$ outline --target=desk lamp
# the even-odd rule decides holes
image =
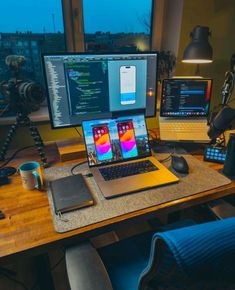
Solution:
[[[209,32],[209,27],[203,26],[196,26],[190,34],[190,36],[192,39],[191,41],[185,49],[183,55],[183,57],[182,62],[187,63],[196,63],[197,65],[196,74],[200,73],[199,72],[199,64],[204,63],[210,63],[214,60],[212,60],[213,51],[208,39],[211,34],[210,30]]]

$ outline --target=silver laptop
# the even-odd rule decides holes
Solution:
[[[200,79],[191,78],[193,79],[178,79],[163,79],[162,88],[159,123],[160,135],[160,140],[177,141],[189,141],[207,143],[211,141],[207,134],[209,128],[208,125],[208,118],[212,86],[212,80],[199,78]]]
[[[179,179],[151,155],[151,152],[144,115],[137,115],[121,117],[109,119],[104,119],[84,121],[82,124],[88,160],[88,164],[96,182],[104,196],[108,198],[153,187],[171,183],[177,182]]]

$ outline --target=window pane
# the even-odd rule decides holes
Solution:
[[[117,51],[142,51],[150,49],[151,16],[152,10],[152,0],[83,0],[84,27],[85,39],[85,46],[87,51],[108,51],[112,50]]]
[[[9,69],[5,64],[5,57],[8,55],[24,55],[26,59],[26,63],[24,67],[22,67],[22,74],[38,81],[42,81],[41,58],[41,53],[48,51],[64,51],[65,47],[64,32],[61,0],[42,0],[38,1],[26,0],[10,0],[6,1],[2,1],[0,13],[0,80],[5,79],[11,76]]]
[[[26,0],[9,0],[1,2],[0,19],[0,81],[8,81],[13,75],[9,68],[5,63],[5,58],[9,55],[23,55],[26,60],[20,71],[18,79],[30,79],[43,84],[43,74],[41,64],[41,53],[55,51],[64,51],[65,49],[64,27],[63,22],[62,5],[61,0],[42,0],[38,1]],[[0,116],[1,114],[1,110],[4,106],[4,97],[0,94]]]

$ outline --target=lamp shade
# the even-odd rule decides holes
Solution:
[[[188,46],[185,48],[183,56],[182,62],[189,63],[208,63],[212,62],[212,59],[213,51],[208,39],[211,34],[208,27],[202,26],[196,26],[193,30],[190,35],[192,39]]]

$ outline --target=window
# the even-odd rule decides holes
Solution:
[[[83,0],[84,37],[85,47],[85,51],[145,51],[150,49],[152,4],[152,0],[105,0],[95,1],[97,0]]]
[[[7,81],[12,77],[12,73],[9,68],[5,63],[6,56],[11,55],[25,55],[26,61],[20,72],[21,76],[43,84],[43,74],[41,64],[41,53],[45,52],[76,51],[145,51],[151,49],[151,41],[154,49],[158,49],[157,41],[161,38],[156,38],[156,33],[151,33],[157,28],[160,32],[158,23],[152,26],[152,15],[156,11],[163,11],[156,6],[163,1],[151,0],[52,0],[42,0],[38,1],[26,0],[10,0],[1,2],[0,19],[0,82],[4,80]],[[3,97],[0,90],[0,118],[2,109],[7,105],[2,106]]]
[[[61,0],[42,0],[38,1],[26,0],[10,0],[1,2],[0,18],[0,81],[7,80],[11,77],[11,73],[5,63],[6,56],[11,55],[21,55],[25,56],[26,60],[25,64],[22,68],[21,72],[22,76],[29,78],[41,83],[43,80],[41,64],[41,53],[53,51],[64,51],[65,49],[64,27],[63,22],[62,5]]]

